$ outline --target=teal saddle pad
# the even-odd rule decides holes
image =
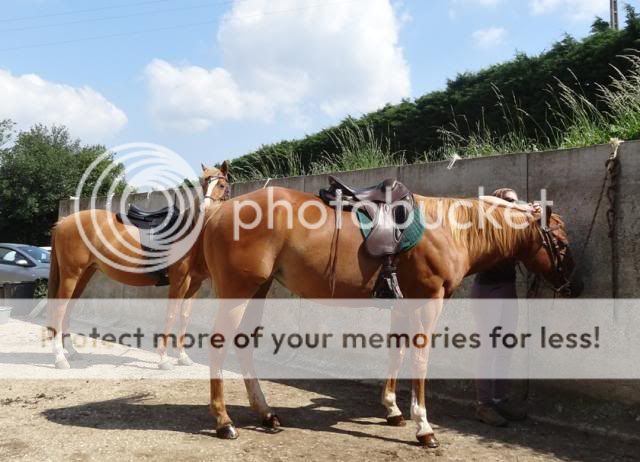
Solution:
[[[413,219],[411,223],[404,231],[401,237],[400,248],[400,252],[405,252],[416,246],[422,238],[423,235],[426,228],[421,208],[417,207],[413,211]],[[356,212],[360,226],[360,229],[365,239],[368,237],[370,230],[370,224],[372,220],[366,213],[365,211],[359,208]]]

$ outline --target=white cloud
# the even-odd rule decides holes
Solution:
[[[531,13],[535,15],[541,15],[558,12],[566,16],[576,20],[589,20],[598,15],[602,16],[607,14],[609,10],[609,3],[605,0],[529,0],[529,5]]]
[[[89,87],[76,87],[47,81],[35,74],[13,75],[8,71],[0,69],[0,119],[9,118],[13,120],[22,128],[26,128],[36,123],[64,125],[70,129],[72,135],[88,142],[98,142],[120,130],[127,123],[127,117],[123,111],[118,108],[99,93]]]
[[[156,120],[165,125],[201,131],[217,121],[255,119],[267,121],[283,114],[298,123],[317,111],[334,118],[374,110],[389,102],[396,102],[410,94],[409,69],[398,43],[399,21],[397,13],[389,0],[369,0],[365,8],[361,2],[334,2],[330,6],[317,3],[302,9],[298,0],[237,0],[220,25],[217,38],[223,57],[223,66],[211,69],[186,65],[174,65],[162,60],[154,60],[146,67],[145,74],[150,89],[152,114]]]
[[[480,29],[473,32],[472,37],[475,46],[479,48],[486,49],[492,48],[501,44],[504,43],[507,33],[506,29],[499,27],[491,27],[484,29]]]

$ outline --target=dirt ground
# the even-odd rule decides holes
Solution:
[[[200,380],[177,381],[173,380],[142,379],[119,381],[93,380],[46,381],[42,380],[0,380],[0,460],[132,460],[144,459],[180,461],[203,460],[364,460],[419,459],[444,461],[541,460],[579,460],[608,461],[639,460],[640,446],[528,422],[501,429],[490,428],[474,421],[468,410],[433,400],[429,404],[429,417],[442,444],[438,450],[431,450],[416,446],[413,424],[402,428],[387,427],[382,418],[383,410],[378,403],[378,390],[370,385],[343,381],[289,381],[285,383],[263,382],[265,393],[286,426],[276,434],[268,433],[256,426],[257,419],[248,407],[242,382],[238,380],[227,380],[227,400],[229,411],[239,428],[240,438],[234,441],[218,440],[212,428],[212,420],[208,413],[208,382]],[[401,409],[408,410],[407,391],[403,390],[400,397]]]

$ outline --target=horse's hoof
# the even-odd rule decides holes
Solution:
[[[276,430],[280,428],[282,424],[279,418],[276,414],[271,414],[270,416],[262,420],[262,426],[266,429],[272,430]]]
[[[167,360],[160,361],[158,364],[158,368],[161,370],[173,370],[174,368],[174,366],[171,360],[167,359]]]
[[[184,354],[182,355],[180,355],[178,359],[178,364],[182,366],[190,366],[194,364],[194,363],[188,355]]]
[[[55,361],[55,365],[56,369],[70,369],[70,366],[68,362],[65,358],[63,358]]]
[[[424,435],[417,436],[417,439],[420,445],[429,448],[434,449],[439,447],[439,443],[434,434],[432,433],[428,433]]]
[[[389,426],[401,427],[406,426],[406,422],[401,414],[396,416],[391,416],[386,418],[387,422]]]
[[[222,427],[216,430],[216,436],[221,439],[226,439],[233,440],[238,438],[238,433],[233,424],[227,424]]]

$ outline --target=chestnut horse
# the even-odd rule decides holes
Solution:
[[[96,270],[100,270],[111,279],[124,284],[135,286],[155,286],[158,281],[157,277],[140,271],[140,266],[134,262],[143,254],[138,228],[118,222],[114,213],[107,210],[83,210],[61,219],[52,230],[52,245],[48,296],[49,300],[49,328],[53,335],[53,350],[56,368],[66,369],[70,367],[66,357],[63,342],[68,330],[71,300],[79,298]],[[177,338],[178,361],[182,366],[193,363],[183,349],[182,342],[190,316],[192,300],[208,274],[199,248],[200,240],[199,235],[194,245],[168,267],[169,287],[169,299],[163,339],[158,348],[160,369],[169,369],[174,366],[167,355],[168,341],[178,314],[181,314],[180,332]],[[229,162],[225,161],[220,168],[202,166],[201,188],[205,193],[202,211],[196,206],[195,214],[204,213],[213,205],[226,199],[229,191],[228,172]],[[69,351],[72,356],[77,353],[69,340]]]
[[[274,279],[298,296],[316,299],[339,298],[370,298],[382,263],[381,259],[370,257],[364,250],[362,232],[346,211],[342,211],[341,226],[336,233],[336,211],[312,194],[281,188],[265,188],[217,205],[203,230],[202,247],[212,282],[221,301],[214,328],[215,332],[238,332],[248,317],[262,315],[245,309],[250,299],[261,303]],[[426,223],[439,223],[439,226],[428,226],[419,243],[412,249],[400,255],[397,262],[399,285],[405,297],[420,300],[421,308],[410,312],[392,309],[391,326],[408,321],[429,336],[435,325],[445,298],[449,297],[467,275],[485,270],[506,259],[519,260],[531,271],[543,275],[556,289],[570,289],[574,266],[563,221],[556,215],[542,214],[540,208],[527,212],[509,207],[509,203],[498,200],[493,201],[429,198],[415,195],[416,203],[422,210]],[[412,348],[412,393],[411,416],[417,426],[417,439],[423,445],[437,448],[438,442],[427,419],[425,399],[426,354]],[[210,349],[210,411],[214,417],[218,438],[236,439],[237,431],[226,410],[223,391],[222,368],[227,348]],[[266,401],[257,379],[250,349],[242,348],[236,351],[241,367],[251,407],[260,415],[264,426],[274,428],[281,423]],[[395,398],[396,380],[404,352],[390,350],[390,363],[382,401],[387,411],[387,422],[392,425],[405,424]],[[328,218],[322,226],[311,229],[310,224],[318,224],[324,217]],[[496,226],[487,218],[489,214],[501,226]],[[237,221],[254,226],[239,227]],[[514,229],[509,223],[525,225]],[[470,225],[463,228],[455,223]],[[486,214],[477,213],[481,208]]]

